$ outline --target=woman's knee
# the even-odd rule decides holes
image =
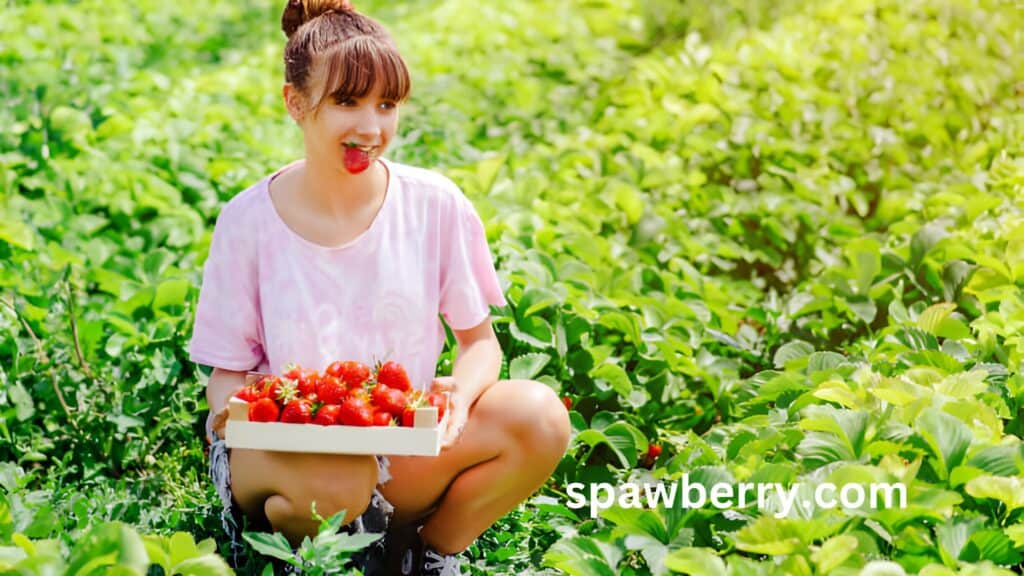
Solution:
[[[509,416],[507,425],[510,436],[519,444],[526,446],[532,453],[549,452],[561,457],[567,448],[571,433],[571,427],[565,406],[551,388],[542,383],[528,380],[508,381],[515,397],[514,404],[517,409],[506,412]]]
[[[267,499],[264,506],[267,518],[276,525],[282,522],[316,522],[313,512],[326,519],[342,510],[346,511],[343,525],[351,522],[368,508],[377,481],[377,463],[373,456],[356,458],[350,457],[343,467],[320,467],[306,471],[292,483]]]

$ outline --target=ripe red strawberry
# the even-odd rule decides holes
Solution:
[[[404,392],[379,383],[372,389],[372,394],[373,404],[380,410],[396,416],[400,415],[408,404],[408,400]]]
[[[262,391],[261,397],[270,399],[275,401],[279,401],[285,381],[278,377],[274,376],[265,378],[261,381]]]
[[[311,423],[326,426],[341,424],[339,417],[341,406],[337,404],[323,404],[317,411]]]
[[[299,365],[294,363],[290,363],[285,366],[285,370],[281,377],[294,381],[296,386],[297,393],[299,397],[307,398],[314,394],[316,390],[316,386],[319,375],[317,371],[310,369],[304,369]]]
[[[652,468],[657,459],[660,455],[662,451],[662,447],[658,444],[653,444],[649,444],[648,449],[641,462],[641,466],[648,469]]]
[[[269,398],[277,402],[279,406],[283,407],[299,397],[296,381],[285,378],[275,378],[267,388],[263,397]]]
[[[278,420],[280,409],[274,400],[267,398],[261,398],[248,405],[248,420],[254,422],[274,422]]]
[[[330,375],[339,378],[344,381],[349,388],[354,388],[360,386],[371,378],[371,371],[369,367],[357,361],[348,360],[346,361],[337,361],[328,366],[325,372]]]
[[[367,152],[353,145],[346,144],[344,155],[344,166],[351,174],[358,174],[366,170],[370,164],[369,156]]]
[[[410,406],[403,410],[401,417],[401,427],[414,427],[414,422],[415,408]]]
[[[317,386],[320,377],[317,371],[313,370],[304,370],[297,381],[297,387],[300,397],[309,398],[316,394]]]
[[[336,404],[340,405],[347,395],[347,390],[342,380],[328,374],[324,374],[319,380],[316,387],[316,395],[318,400],[327,404]]]
[[[295,363],[290,363],[285,365],[284,370],[280,377],[296,380],[301,376],[303,370],[301,366]]]
[[[346,399],[342,405],[339,414],[339,419],[342,424],[353,426],[370,426],[373,422],[373,411],[364,394],[355,394]]]
[[[253,386],[245,386],[235,393],[234,397],[249,403],[253,402],[261,397],[261,392]]]
[[[396,361],[389,361],[377,367],[376,378],[378,382],[390,387],[403,391],[409,391],[411,388],[411,383],[404,367]]]
[[[384,411],[376,411],[373,416],[373,426],[390,426],[392,422],[392,414],[388,412]]]
[[[565,406],[566,410],[571,410],[572,408],[572,399],[568,396],[564,396],[562,399],[563,405]]]
[[[447,403],[447,398],[443,394],[436,392],[427,393],[427,402],[429,406],[434,406],[438,408],[438,422],[441,422],[444,416]]]
[[[309,400],[303,399],[296,399],[287,403],[281,413],[281,422],[303,424],[309,424],[312,420],[312,404]]]

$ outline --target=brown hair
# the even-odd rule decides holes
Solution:
[[[311,100],[311,109],[315,112],[326,97],[331,96],[338,102],[366,96],[379,81],[382,85],[383,98],[397,102],[405,101],[411,89],[411,82],[408,70],[389,33],[376,21],[355,11],[349,0],[289,0],[282,15],[282,29],[288,38],[284,51],[285,79],[305,95],[310,96],[309,89],[311,71],[317,63],[322,63],[326,77],[323,92]]]

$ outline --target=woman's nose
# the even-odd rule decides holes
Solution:
[[[360,136],[375,137],[381,132],[380,120],[372,107],[364,107],[359,114],[356,128],[357,132]]]

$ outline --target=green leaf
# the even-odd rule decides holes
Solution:
[[[1020,508],[1024,508],[1024,478],[1018,477],[988,476],[978,476],[968,481],[965,488],[968,494],[976,498],[986,498],[998,500],[1007,506],[1008,513]]]
[[[970,430],[962,421],[936,408],[928,408],[915,420],[915,427],[918,433],[930,448],[934,457],[938,459],[939,464],[936,470],[942,479],[947,479],[950,471],[962,463],[973,436]]]
[[[264,555],[284,560],[294,565],[297,561],[291,546],[287,540],[282,534],[278,532],[271,534],[260,532],[244,532],[243,537],[256,551]]]
[[[794,340],[783,345],[776,351],[773,360],[774,367],[777,369],[784,369],[789,362],[805,358],[811,355],[815,351],[813,346],[806,342],[798,340]]]
[[[617,208],[619,209],[626,215],[627,223],[632,226],[639,222],[643,215],[645,206],[643,199],[638,191],[633,187],[627,184],[621,182],[617,182],[612,185],[612,197]]]
[[[918,327],[931,334],[938,335],[939,328],[942,323],[956,308],[956,304],[950,303],[940,303],[931,306],[921,313],[917,323]]]
[[[620,506],[615,506],[601,511],[601,516],[608,520],[621,529],[623,533],[644,535],[649,536],[663,544],[669,544],[668,533],[664,522],[659,514],[652,510],[633,508],[624,508]],[[641,488],[641,498],[643,498],[643,492]]]
[[[805,522],[788,519],[779,519],[768,516],[763,516],[740,529],[735,536],[736,548],[750,553],[772,555],[785,555],[797,553],[805,548],[804,540],[809,535],[803,528]]]
[[[665,566],[672,571],[697,576],[724,576],[728,574],[725,564],[722,559],[706,548],[682,548],[671,553],[665,558]]]
[[[181,576],[227,576],[235,574],[224,559],[215,554],[205,554],[184,561],[174,567],[175,574],[181,574]]]
[[[920,265],[925,257],[940,240],[944,239],[948,235],[944,228],[938,224],[929,224],[918,230],[913,236],[911,240],[911,249],[910,264],[912,269],[917,269]]]
[[[527,380],[534,379],[550,361],[550,356],[542,353],[526,353],[515,358],[510,362],[509,369],[509,376],[513,379],[523,379]]]
[[[632,383],[627,373],[618,364],[607,363],[599,366],[595,369],[591,371],[590,376],[596,380],[602,381],[606,383],[617,393],[623,397],[628,397],[632,389]]]
[[[68,576],[84,576],[102,567],[121,567],[140,574],[145,573],[149,565],[148,555],[143,540],[133,528],[119,522],[109,522],[95,527],[77,541],[71,553],[67,572]],[[104,573],[110,573],[109,569]]]
[[[563,571],[571,576],[618,576],[615,569],[622,554],[588,537],[574,537],[557,541],[544,555],[543,565]]]
[[[861,295],[867,295],[871,288],[874,279],[881,270],[881,245],[874,238],[862,238],[851,241],[844,249],[850,262],[857,293]]]
[[[152,305],[154,309],[163,309],[171,307],[183,306],[185,302],[191,284],[187,280],[181,279],[170,279],[162,282],[158,285]]]
[[[830,574],[847,560],[852,555],[858,550],[859,542],[855,537],[848,534],[842,534],[834,537],[823,543],[820,548],[813,553],[811,557],[817,568],[819,574]]]

